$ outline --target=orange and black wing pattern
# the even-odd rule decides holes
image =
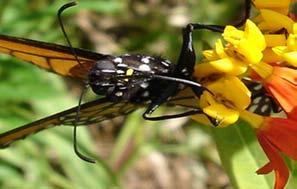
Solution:
[[[78,63],[69,47],[64,46],[51,43],[42,42],[28,39],[13,37],[4,35],[0,35],[0,53],[7,54],[31,63],[42,68],[60,75],[73,77],[79,79],[85,79],[91,67],[99,60],[107,55],[97,53],[81,49],[74,48],[75,51],[81,64]]]
[[[119,116],[126,115],[139,108],[138,105],[130,103],[124,102],[116,102],[118,103],[108,101],[105,97],[97,100],[86,103],[80,106],[79,119],[76,125],[85,125],[97,123],[114,118]],[[72,108],[64,111],[42,119],[11,130],[4,133],[0,134],[0,148],[4,148],[9,146],[13,142],[18,140],[23,139],[27,136],[38,132],[45,129],[60,125],[74,125],[77,111],[77,106]]]
[[[81,105],[79,113],[79,119],[76,123],[76,125],[87,125],[92,124],[99,123],[105,120],[109,120],[119,116],[127,115],[137,109],[145,106],[145,104],[135,104],[127,102],[111,102],[106,98],[95,100]],[[36,133],[45,129],[60,125],[74,125],[77,111],[77,106],[72,108],[64,111],[47,117],[25,125],[8,131],[4,133],[0,134],[0,148],[6,148],[12,143],[18,140],[23,139],[29,135]],[[196,108],[195,101],[196,100],[195,96],[187,92],[187,90],[181,92],[176,96],[166,103],[167,106],[176,106],[176,105],[189,108]]]

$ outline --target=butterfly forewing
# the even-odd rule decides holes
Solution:
[[[5,53],[31,63],[49,71],[59,74],[59,75],[68,76],[80,79],[85,79],[90,69],[95,63],[98,60],[105,57],[106,55],[101,54],[81,49],[74,49],[82,65],[79,64],[75,58],[70,48],[65,46],[26,39],[7,36],[5,35],[0,35],[0,53]]]

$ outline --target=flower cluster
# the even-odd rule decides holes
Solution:
[[[297,47],[297,25],[294,12],[290,12],[290,6],[296,2],[289,0],[254,0],[253,2],[259,13],[256,17],[247,20],[243,30],[238,29],[232,26],[226,26],[221,38],[216,43],[214,49],[203,51],[204,60],[195,67],[195,76],[209,91],[204,91],[199,100],[200,105],[205,115],[192,116],[194,120],[205,123],[209,117],[220,121],[218,125],[224,127],[233,124],[241,118],[249,123],[254,129],[259,142],[269,160],[270,161],[256,172],[259,174],[266,174],[272,171],[275,171],[275,189],[283,189],[288,181],[289,171],[282,157],[281,153],[297,161]],[[253,92],[244,81],[248,79],[250,81],[261,84],[265,89],[265,93],[260,95],[268,97],[281,107],[286,116],[279,118],[249,111],[247,110],[252,100]]]

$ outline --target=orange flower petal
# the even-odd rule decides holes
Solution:
[[[267,164],[263,167],[258,170],[261,174],[261,171],[266,172],[264,171],[268,171],[270,167],[269,166],[273,167],[273,169],[275,172],[275,184],[274,188],[277,189],[283,189],[288,181],[289,173],[288,169],[284,161],[275,147],[270,143],[269,139],[267,139],[265,133],[261,132],[263,130],[259,130],[259,131],[257,134],[258,140],[264,151],[270,161],[271,165],[268,166]]]
[[[266,118],[265,120],[265,124],[262,128],[261,132],[265,134],[266,137],[270,142],[272,144],[280,151],[287,155],[291,158],[295,160],[297,160],[297,147],[296,143],[297,139],[297,121],[281,118]]]
[[[297,120],[297,70],[292,69],[283,67],[274,66],[273,69],[273,73],[265,80],[263,84],[266,89],[278,102],[287,114],[290,119],[292,119]]]
[[[271,172],[272,170],[273,172],[273,167],[271,163],[269,162],[255,172],[258,174],[267,174]]]

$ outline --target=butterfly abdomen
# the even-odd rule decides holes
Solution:
[[[129,101],[142,103],[153,98],[152,94],[156,94],[156,92],[152,91],[152,83],[156,84],[152,76],[155,74],[162,75],[171,75],[174,69],[174,65],[170,63],[170,61],[157,57],[148,56],[140,55],[124,55],[122,56],[110,56],[104,59],[98,60],[91,70],[89,74],[89,83],[92,89],[96,94],[105,96],[112,101]],[[164,88],[164,86],[160,85],[160,89]],[[157,87],[153,87],[155,91]]]

